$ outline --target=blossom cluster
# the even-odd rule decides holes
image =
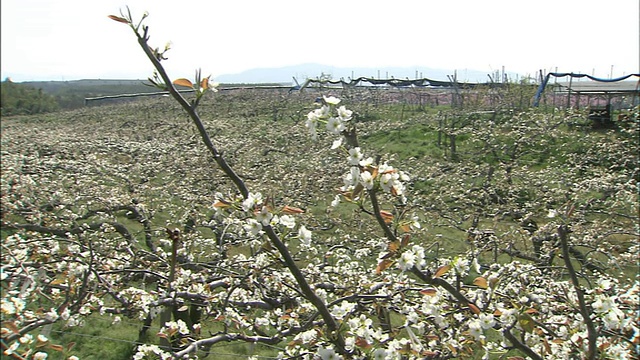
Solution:
[[[353,143],[352,134],[355,128],[353,111],[347,109],[344,105],[337,107],[341,100],[332,96],[323,96],[320,107],[308,113],[305,125],[309,131],[313,140],[317,139],[317,125],[325,122],[328,133],[338,138],[332,142],[331,150],[341,148],[347,156],[346,160],[350,170],[342,176],[343,184],[340,188],[341,194],[351,200],[357,199],[360,189],[365,189],[370,191],[379,189],[400,198],[402,202],[406,201],[405,194],[405,183],[411,179],[405,172],[397,170],[386,162],[378,165],[372,156],[366,157],[359,146]],[[332,204],[334,207],[341,198],[337,196]]]
[[[341,135],[344,130],[346,130],[348,122],[352,119],[353,113],[352,111],[347,109],[343,106],[337,107],[341,100],[332,96],[323,96],[322,101],[323,103],[321,107],[312,111],[307,114],[307,118],[305,125],[308,129],[313,139],[317,139],[317,126],[324,123],[328,132],[335,135]]]

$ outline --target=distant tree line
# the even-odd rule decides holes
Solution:
[[[1,103],[2,115],[34,114],[55,111],[61,109],[65,110],[79,108],[85,105],[84,98],[91,97],[131,93],[141,93],[158,91],[157,89],[146,84],[141,80],[111,80],[97,79],[89,80],[55,81],[13,82],[8,78],[2,82],[2,98]],[[110,101],[110,103],[128,101],[118,99]]]
[[[59,105],[55,97],[43,92],[42,88],[37,88],[27,85],[13,82],[9,79],[0,83],[0,107],[2,116],[26,114],[34,114],[50,112],[59,109]]]

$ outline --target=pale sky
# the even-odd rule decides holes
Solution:
[[[172,49],[164,63],[172,77],[192,77],[195,69],[201,68],[204,75],[231,74],[254,68],[278,67],[306,63],[316,63],[333,66],[379,68],[401,66],[494,71],[505,68],[507,72],[536,75],[538,71],[582,72],[600,77],[618,76],[640,72],[640,6],[638,0],[445,0],[421,1],[399,0],[376,1],[340,0],[228,0],[222,1],[166,0],[1,0],[1,80],[10,77],[15,81],[95,79],[147,79],[153,70],[128,27],[107,18],[110,14],[117,15],[128,4],[136,20],[146,11],[150,14],[145,23],[150,26],[151,45],[162,48],[170,40]]]

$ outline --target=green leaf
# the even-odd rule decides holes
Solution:
[[[529,314],[525,313],[524,313],[520,315],[519,319],[519,323],[523,330],[524,330],[529,333],[532,333],[535,327],[535,323],[533,319]]]

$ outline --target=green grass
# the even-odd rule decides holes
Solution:
[[[124,319],[120,324],[112,324],[113,318],[109,316],[102,316],[98,314],[94,314],[85,319],[85,325],[81,327],[63,328],[58,325],[53,328],[49,336],[53,344],[58,344],[71,349],[66,353],[62,352],[50,351],[48,359],[59,360],[67,359],[68,356],[75,355],[84,360],[127,360],[131,359],[134,353],[133,351],[140,327],[140,322]]]
[[[376,152],[383,154],[395,154],[400,161],[413,157],[418,158],[423,158],[427,157],[433,160],[442,158],[444,154],[442,147],[438,147],[437,140],[437,131],[433,131],[430,127],[420,124],[416,124],[403,128],[397,129],[386,132],[378,132],[361,138],[361,145],[369,149],[375,149]]]

